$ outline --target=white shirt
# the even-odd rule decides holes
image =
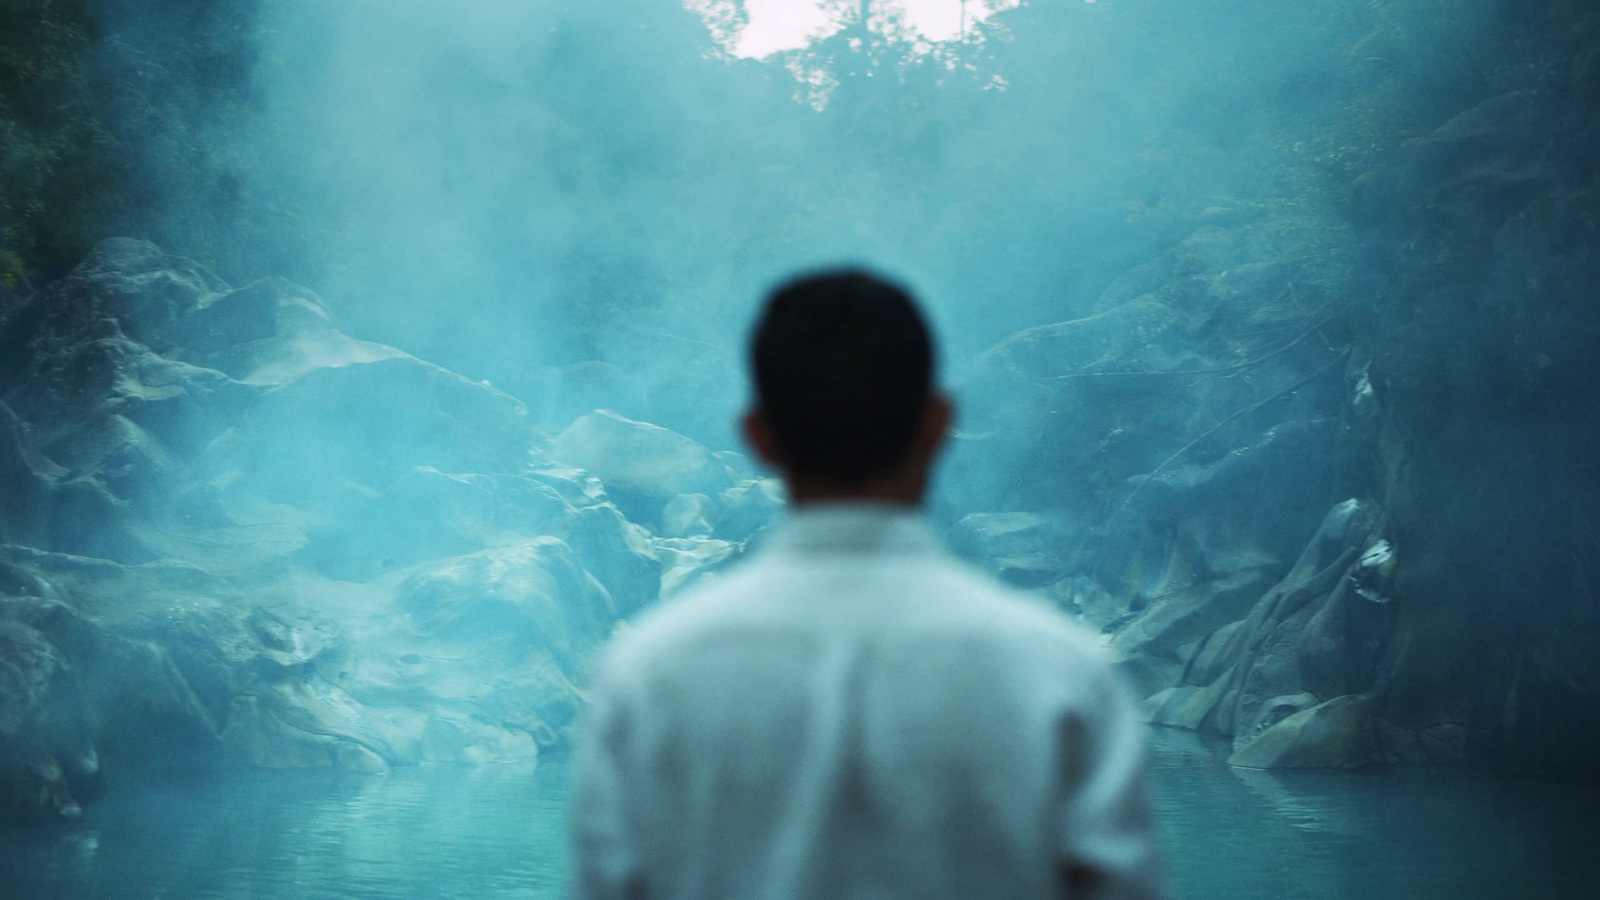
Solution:
[[[852,503],[797,510],[756,558],[718,582],[656,608],[611,645],[598,668],[586,730],[578,748],[573,813],[575,894],[580,897],[709,900],[1117,898],[1160,898],[1156,836],[1146,796],[1142,725],[1092,638],[1047,606],[978,574],[949,557],[913,513],[898,507]],[[1072,894],[1063,875],[1070,868],[1090,875],[1089,886]]]

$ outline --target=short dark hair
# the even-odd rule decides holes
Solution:
[[[935,355],[929,329],[913,298],[903,287],[864,270],[846,269],[807,274],[781,286],[770,294],[751,341],[751,362],[757,400],[794,475],[850,483],[887,473],[906,458],[932,389]]]

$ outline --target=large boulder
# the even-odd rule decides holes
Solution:
[[[1335,505],[1294,566],[1275,584],[1264,578],[1273,568],[1242,569],[1235,578],[1238,589],[1204,604],[1180,604],[1188,613],[1136,616],[1111,642],[1126,657],[1145,659],[1176,653],[1166,684],[1149,683],[1145,712],[1153,722],[1209,731],[1233,737],[1237,765],[1253,767],[1332,765],[1345,766],[1377,761],[1383,753],[1367,695],[1380,687],[1394,625],[1389,600],[1383,594],[1393,562],[1393,547],[1381,537],[1384,520],[1372,506],[1352,500]],[[1345,707],[1359,702],[1359,713]]]
[[[617,618],[610,594],[578,561],[572,550],[556,538],[536,538],[506,547],[470,554],[424,567],[401,584],[391,600],[374,612],[382,625],[319,660],[315,669],[335,696],[346,697],[365,725],[360,744],[390,765],[423,762],[473,762],[536,757],[540,748],[562,744],[582,702],[579,688],[588,665]],[[291,710],[324,712],[330,703],[290,703]]]
[[[1355,768],[1382,762],[1376,727],[1368,711],[1365,699],[1357,696],[1342,696],[1306,708],[1294,709],[1292,704],[1285,707],[1290,713],[1254,734],[1228,758],[1228,764],[1248,768]]]
[[[486,665],[500,665],[524,660],[531,654],[549,654],[570,678],[579,675],[586,657],[608,634],[617,617],[612,599],[601,583],[586,571],[568,545],[556,538],[544,537],[460,557],[430,566],[406,579],[396,594],[397,609],[406,615],[408,635],[427,639],[435,653],[456,648],[484,660]]]
[[[662,596],[670,596],[713,578],[720,572],[743,557],[743,545],[713,538],[668,538],[656,542],[656,554],[662,565],[661,592]]]
[[[131,339],[160,353],[181,349],[186,321],[209,299],[228,290],[226,283],[195,261],[167,254],[150,242],[114,237],[98,244],[88,257],[59,282],[36,296],[45,321],[38,334],[47,343],[69,338],[105,320],[115,320]]]
[[[956,523],[951,534],[952,545],[959,552],[989,569],[1001,578],[1023,587],[1039,587],[1059,581],[1063,576],[1066,539],[1058,522],[1036,513],[1013,512],[1009,513],[975,513],[965,516]]]
[[[1214,578],[1151,596],[1141,607],[1114,624],[1110,645],[1114,654],[1132,663],[1126,667],[1142,687],[1152,692],[1182,681],[1183,674],[1208,640],[1222,628],[1244,615],[1273,583],[1277,561],[1263,556],[1258,565],[1242,567]]]
[[[616,505],[609,503],[596,503],[575,508],[572,513],[551,523],[549,534],[566,542],[610,593],[619,615],[632,615],[660,596],[662,569],[652,546],[649,532],[623,515]]]
[[[77,817],[82,812],[76,795],[99,771],[78,685],[69,660],[37,630],[19,621],[0,620],[0,822]]]
[[[346,580],[366,581],[387,572],[408,568],[421,562],[456,556],[486,547],[509,544],[528,537],[551,533],[559,519],[576,514],[572,506],[548,483],[521,475],[452,474],[424,466],[411,469],[382,492],[349,482],[338,489],[326,515],[311,533],[306,552],[321,573]]]
[[[778,478],[758,477],[754,471],[746,469],[739,474],[745,479],[716,498],[715,532],[719,537],[734,541],[746,541],[767,526],[781,513],[788,503],[787,489]],[[740,469],[737,463],[746,461],[737,454],[718,454],[723,459],[733,458],[735,471]]]
[[[220,761],[226,732],[240,725],[229,713],[238,697],[257,694],[303,677],[303,664],[318,651],[318,643],[300,637],[291,625],[245,600],[224,581],[181,563],[130,565],[0,546],[0,631],[4,632],[1,667],[20,678],[0,684],[0,705],[14,712],[0,738],[6,781],[14,789],[20,777],[32,777],[44,797],[53,798],[56,814],[70,814],[72,800],[97,786],[101,769],[122,774],[135,769],[193,770]],[[0,791],[0,804],[16,802],[17,794]]]
[[[270,767],[339,767],[361,772],[423,762],[480,762],[536,758],[540,747],[560,746],[577,715],[586,668],[617,619],[611,597],[564,543],[546,536],[421,567],[391,591],[301,582],[304,604],[284,603],[273,613],[251,603],[224,580],[176,562],[131,566],[10,548],[0,551],[0,787],[0,803],[33,797],[34,807],[12,809],[15,814],[68,815],[103,761],[110,773],[241,764]]]
[[[1098,632],[1102,632],[1126,616],[1131,598],[1115,596],[1092,578],[1084,575],[1074,575],[1059,580],[1042,590],[1041,594],[1081,624]]]
[[[419,465],[452,472],[515,473],[524,462],[534,434],[522,403],[485,385],[408,356],[397,355],[369,362],[317,368],[266,392],[243,428],[251,451],[246,474],[267,497],[297,502],[312,500],[318,494],[347,481],[382,490]]]
[[[673,498],[687,494],[717,495],[734,486],[736,478],[726,462],[704,446],[684,436],[655,425],[634,421],[601,409],[578,419],[549,443],[548,454],[554,459],[583,469],[597,476],[617,503],[634,520],[658,526],[661,509]]]

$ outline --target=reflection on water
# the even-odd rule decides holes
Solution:
[[[539,771],[517,767],[400,769],[383,776],[353,776],[324,772],[262,773],[195,790],[151,789],[107,797],[89,810],[83,823],[47,837],[4,832],[0,869],[28,897],[254,898],[259,897],[332,898],[429,897],[434,898],[559,897],[565,864],[565,772],[553,765]]]
[[[1376,772],[1271,772],[1231,769],[1219,763],[1221,751],[1184,732],[1154,731],[1156,804],[1163,823],[1175,883],[1187,897],[1362,898],[1595,898],[1600,891],[1600,792],[1451,772],[1404,769]]]
[[[115,794],[91,808],[84,823],[52,833],[0,831],[0,895],[26,897],[293,897],[318,898],[560,896],[564,876],[566,772],[557,764],[534,771],[510,767],[410,769],[365,778],[318,772],[258,774],[192,790],[153,789]],[[1600,897],[1600,792],[1504,781],[1454,773],[1405,770],[1377,773],[1267,773],[1227,769],[1216,750],[1184,732],[1154,732],[1156,797],[1175,885],[1187,898],[1357,898],[1364,899]]]

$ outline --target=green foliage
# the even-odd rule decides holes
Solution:
[[[105,128],[115,136],[121,176],[108,228],[154,241],[165,248],[228,271],[238,244],[260,243],[260,230],[249,227],[261,217],[241,188],[242,174],[254,161],[241,151],[240,133],[255,105],[250,83],[255,64],[255,0],[99,0],[99,24],[105,36],[93,57],[92,68],[96,105]]]
[[[76,259],[97,234],[113,175],[109,164],[108,137],[96,114],[84,60],[93,43],[93,27],[85,0],[12,0],[0,6],[0,274],[10,288],[31,271],[56,269]]]
[[[0,280],[9,289],[30,275],[52,276],[75,262],[100,238],[118,233],[149,237],[196,256],[215,258],[217,241],[231,232],[224,221],[237,205],[226,195],[236,182],[215,138],[249,106],[250,33],[257,0],[7,0],[0,4]],[[217,215],[207,222],[164,215],[167,210],[195,199],[197,193],[206,193]]]

